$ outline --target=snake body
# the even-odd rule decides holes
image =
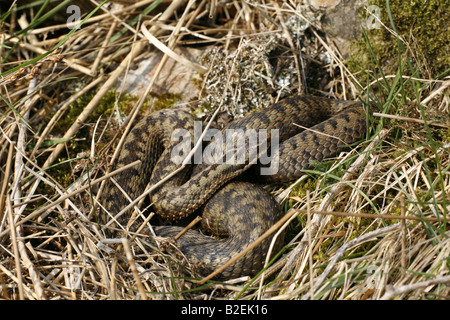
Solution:
[[[245,172],[258,166],[246,155],[242,163],[225,162],[227,154],[223,153],[217,157],[215,162],[189,166],[171,178],[153,192],[151,196],[154,211],[164,219],[179,220],[195,212],[202,213],[202,228],[214,235],[226,235],[225,239],[216,239],[202,234],[194,230],[190,230],[177,240],[177,245],[200,274],[207,274],[215,270],[244,249],[266,231],[280,218],[281,212],[279,205],[266,190],[252,183],[236,180]],[[271,166],[275,164],[277,170],[271,174],[260,177],[267,183],[290,181],[298,178],[316,161],[335,156],[347,146],[361,139],[366,131],[366,113],[361,102],[336,100],[312,96],[299,96],[285,99],[269,107],[231,122],[222,132],[232,129],[238,132],[265,130],[267,140],[260,141],[255,153],[259,160],[265,150],[260,143],[270,145],[273,131],[279,134],[278,156],[272,158]],[[103,208],[112,215],[116,214],[144,191],[147,185],[154,185],[180,166],[172,160],[181,139],[172,140],[175,130],[182,128],[188,133],[184,136],[190,149],[194,146],[194,118],[188,111],[165,109],[151,114],[138,122],[128,135],[117,162],[117,169],[136,160],[142,160],[141,164],[118,174],[114,178],[123,191],[111,183],[107,188]],[[267,238],[220,274],[218,278],[228,278],[257,273],[262,267],[271,239]],[[165,237],[175,236],[182,227],[160,226],[154,228],[156,234]],[[207,146],[212,150],[236,151],[227,149],[223,140],[215,139]],[[122,225],[126,225],[131,215],[130,211],[117,219]],[[282,244],[283,238],[278,236],[274,251]],[[106,222],[108,215],[102,212],[102,220]],[[131,230],[137,229],[132,225]],[[249,139],[244,142],[250,144]]]

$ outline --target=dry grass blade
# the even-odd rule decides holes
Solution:
[[[112,172],[96,180],[91,181],[90,185],[86,185],[69,194],[62,196],[58,199],[43,207],[35,211],[18,222],[14,225],[17,227],[26,222],[37,217],[51,208],[81,192],[82,192],[101,182],[110,178],[116,174],[129,168],[140,164],[140,160],[131,163]],[[0,237],[6,235],[9,231],[3,231],[0,235]]]
[[[378,117],[382,117],[386,118],[399,120],[402,121],[413,122],[423,124],[426,122],[424,120],[407,117],[405,117],[394,115],[384,114],[375,112],[374,114],[373,112],[373,116]],[[431,122],[427,124],[429,125],[436,126],[444,128],[450,128],[450,124],[446,124]]]
[[[386,293],[379,299],[383,300],[387,300],[395,298],[395,297],[411,291],[427,287],[438,284],[443,284],[448,286],[450,281],[450,276],[439,276],[435,279],[433,279],[425,281],[399,287],[394,288],[389,286],[388,288],[387,286]]]
[[[396,224],[388,227],[382,228],[375,230],[355,239],[344,244],[336,253],[319,278],[316,279],[314,286],[309,292],[302,297],[303,300],[314,299],[313,292],[318,290],[331,271],[335,266],[335,265],[343,256],[348,249],[377,237],[381,236],[385,234],[394,232],[400,229],[400,225]]]
[[[363,152],[358,158],[352,165],[351,167],[342,178],[342,182],[334,186],[326,198],[322,200],[318,211],[327,211],[332,202],[333,198],[347,185],[346,181],[351,180],[362,165],[365,161],[367,151],[372,150],[388,132],[382,131],[366,148],[366,152]],[[301,242],[289,255],[286,264],[279,274],[281,278],[287,277],[299,259],[302,254],[308,242]],[[312,234],[316,233],[322,221],[323,217],[319,215],[316,215],[311,222],[310,226]]]
[[[8,217],[10,225],[10,229],[11,239],[13,246],[14,255],[15,259],[15,268],[18,275],[17,281],[19,294],[19,299],[23,300],[24,298],[24,294],[22,274],[21,269],[20,256],[17,241],[16,229],[15,231],[14,226],[13,210],[9,198],[7,198]]]
[[[170,49],[161,42],[148,31],[144,24],[141,26],[141,30],[143,33],[152,44],[168,56],[184,65],[193,70],[200,73],[204,73],[207,72],[207,68],[192,62],[188,60],[184,57],[177,54]]]

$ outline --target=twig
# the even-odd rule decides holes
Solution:
[[[82,62],[77,59],[65,59],[65,58],[61,60],[70,67],[70,68],[85,74],[89,76],[96,76],[89,69],[83,66],[82,67]],[[20,41],[19,46],[26,49],[36,53],[40,55],[47,53],[48,51],[30,44],[22,42],[21,43]],[[9,40],[14,43],[15,43],[19,42],[19,39],[13,38]]]
[[[301,95],[306,93],[306,87],[305,85],[306,79],[303,78],[305,74],[305,70],[304,70],[302,54],[301,50],[298,50],[298,56],[295,53],[293,56],[294,62],[298,71],[297,73],[298,81],[298,94]],[[289,44],[290,47],[293,53],[296,49],[292,37],[287,27],[285,22],[285,18],[282,13],[284,11],[279,11],[280,7],[278,3],[274,2],[274,6],[278,9],[277,13],[279,17],[278,19],[283,29],[284,35]],[[300,62],[298,58],[298,57],[300,57]]]
[[[127,135],[130,130],[135,118],[137,117],[138,113],[155,82],[161,69],[165,63],[168,56],[164,55],[161,60],[152,79],[151,80],[144,93],[140,98],[137,104],[133,109],[128,117],[125,130],[117,146],[110,163],[113,165],[119,154],[125,141]],[[145,42],[136,42],[132,47],[131,51],[119,66],[120,72],[116,70],[111,76],[117,81],[119,76],[128,69],[129,65],[136,56],[142,51],[145,46]],[[163,21],[169,18],[182,2],[179,0],[177,1],[173,1],[160,17],[156,21]],[[104,185],[103,183],[97,195],[97,199],[101,196]],[[149,32],[156,33],[157,25],[150,28]],[[124,213],[130,206],[127,207],[115,216],[117,217]],[[93,214],[95,208],[94,206],[88,216]],[[133,206],[140,201],[133,202]]]
[[[392,299],[396,296],[403,294],[407,292],[427,287],[431,285],[441,284],[450,285],[450,276],[441,276],[437,275],[435,279],[428,280],[411,284],[401,286],[394,288],[393,286],[387,285],[385,294],[379,300],[387,300]]]
[[[122,237],[121,241],[131,270],[137,286],[139,292],[142,300],[147,300],[147,295],[144,288],[139,276],[130,246],[127,239]]]
[[[143,24],[141,27],[141,30],[146,37],[151,43],[165,54],[178,62],[191,69],[202,74],[206,72],[207,72],[208,69],[198,64],[194,63],[190,61],[184,57],[177,54],[169,48],[166,46],[150,33]]]
[[[413,122],[423,124],[425,124],[425,121],[420,119],[413,118],[400,116],[394,115],[386,114],[375,112],[373,114],[374,117],[380,117],[393,119],[397,120]],[[450,128],[450,125],[446,124],[443,124],[435,122],[427,122],[428,125],[430,125],[445,128]]]
[[[438,218],[434,217],[428,217],[406,216],[401,215],[397,216],[396,215],[380,214],[355,213],[345,212],[331,211],[311,210],[311,213],[315,214],[324,215],[329,215],[345,217],[356,217],[374,219],[388,219],[403,220],[424,221],[428,221],[433,222],[442,221]],[[307,210],[301,209],[293,209],[299,211],[297,212],[307,213]],[[446,218],[450,220],[450,217]]]
[[[309,252],[308,257],[309,255],[309,262],[310,288],[311,295],[314,296],[313,294],[314,290],[313,273],[313,250],[312,241],[311,220],[311,209],[310,196],[310,192],[308,189],[306,194],[307,204],[307,225],[308,227],[307,232],[307,236]]]
[[[8,182],[11,170],[12,165],[12,161],[14,146],[14,142],[10,142],[10,143],[7,160],[6,165],[5,176],[4,174],[2,186],[0,194],[0,221],[4,220],[3,219],[4,209],[5,200],[7,196],[6,191],[8,186]]]
[[[9,223],[10,227],[11,241],[13,247],[15,266],[17,278],[19,298],[21,300],[25,299],[24,298],[24,291],[22,275],[19,251],[17,241],[16,230],[14,224],[13,211],[9,197],[7,199],[8,215]]]
[[[0,264],[0,271],[7,276],[17,283],[19,282],[19,278],[12,274],[11,271],[4,267],[3,264]],[[38,298],[33,291],[30,290],[27,286],[23,286],[24,292],[25,292],[35,299],[39,299]]]
[[[356,78],[348,69],[344,64],[335,54],[318,33],[313,29],[311,29],[311,30],[322,45],[326,48],[328,53],[332,56],[333,60],[337,62],[340,67],[347,72],[352,79],[358,86],[360,88],[362,88],[361,84],[360,84]]]
[[[117,21],[114,21],[111,25],[106,36],[100,49],[99,50],[95,60],[91,67],[91,71],[93,74],[97,74],[97,69],[100,64],[109,42],[117,25]]]

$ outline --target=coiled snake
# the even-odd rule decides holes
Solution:
[[[218,239],[190,230],[177,240],[178,247],[201,274],[206,275],[221,266],[255,240],[273,225],[280,217],[281,211],[279,205],[266,190],[255,184],[236,179],[251,168],[261,169],[249,154],[244,155],[244,161],[231,163],[223,152],[212,163],[192,165],[175,175],[152,193],[153,210],[164,219],[177,220],[199,211],[203,217],[201,226],[213,234],[227,234],[225,239]],[[259,132],[265,129],[267,140],[257,140],[256,157],[260,158],[267,149],[261,148],[266,142],[268,148],[276,132],[280,143],[273,153],[278,155],[265,167],[277,168],[271,175],[260,176],[266,182],[281,182],[297,179],[303,174],[302,170],[309,168],[312,162],[335,156],[347,146],[361,139],[366,131],[366,113],[362,104],[355,101],[342,101],[310,96],[301,96],[285,99],[269,107],[231,122],[225,129],[240,133],[253,129]],[[123,171],[114,178],[123,191],[111,182],[105,192],[104,207],[113,217],[144,191],[147,185],[153,185],[180,166],[174,159],[174,154],[180,154],[179,146],[187,146],[189,150],[194,144],[194,118],[190,113],[180,110],[165,109],[151,114],[137,123],[127,137],[117,163],[118,168],[140,159],[142,164]],[[272,239],[268,238],[221,273],[219,278],[228,278],[256,273],[262,268],[267,249]],[[165,237],[175,236],[182,228],[173,226],[154,227],[155,234]],[[214,139],[208,146],[209,150],[218,150],[235,153],[236,149],[225,148],[224,139]],[[121,224],[126,226],[131,214],[130,210],[117,219]],[[173,141],[174,131],[182,128],[186,134]],[[245,135],[244,145],[251,148],[250,137]],[[102,212],[102,221],[106,223],[109,215]],[[283,239],[278,238],[275,250],[281,245]],[[187,145],[179,143],[187,140]],[[302,130],[308,126],[311,130]],[[137,230],[132,225],[130,230]],[[238,138],[244,135],[236,134]]]

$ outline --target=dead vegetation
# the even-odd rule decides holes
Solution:
[[[370,75],[371,83],[358,83],[358,74],[350,72],[332,39],[321,32],[318,13],[307,9],[306,4],[292,1],[144,1],[113,2],[100,8],[92,1],[82,1],[82,28],[76,30],[76,22],[67,25],[65,10],[55,11],[58,5],[65,9],[71,1],[60,1],[45,8],[40,1],[3,7],[0,39],[1,65],[0,209],[0,296],[4,299],[369,299],[449,299],[450,242],[448,229],[450,180],[448,70],[434,79],[424,79],[399,65],[398,74],[383,74],[381,70],[359,70]],[[151,95],[161,82],[159,75],[171,60],[198,75],[193,81],[199,88],[195,98],[183,99],[183,91],[174,107],[185,107],[208,119],[216,110],[237,116],[268,105],[285,96],[308,93],[343,99],[360,99],[373,102],[379,109],[370,119],[371,129],[365,141],[332,161],[319,165],[293,184],[272,190],[286,212],[286,222],[280,225],[288,231],[285,246],[274,261],[267,261],[267,268],[254,278],[233,279],[227,282],[202,281],[186,267],[186,262],[163,241],[155,248],[146,237],[132,236],[127,239],[107,239],[95,217],[103,181],[115,173],[110,169],[124,136],[144,108],[152,109],[159,95]],[[125,110],[120,104],[121,88],[115,86],[121,76],[129,74],[149,51],[163,53],[144,92]],[[176,51],[178,47],[199,49],[204,53],[195,60],[187,58]],[[111,106],[100,116],[96,111],[100,103]],[[81,97],[90,97],[70,113]],[[402,59],[408,56],[408,46]]]

